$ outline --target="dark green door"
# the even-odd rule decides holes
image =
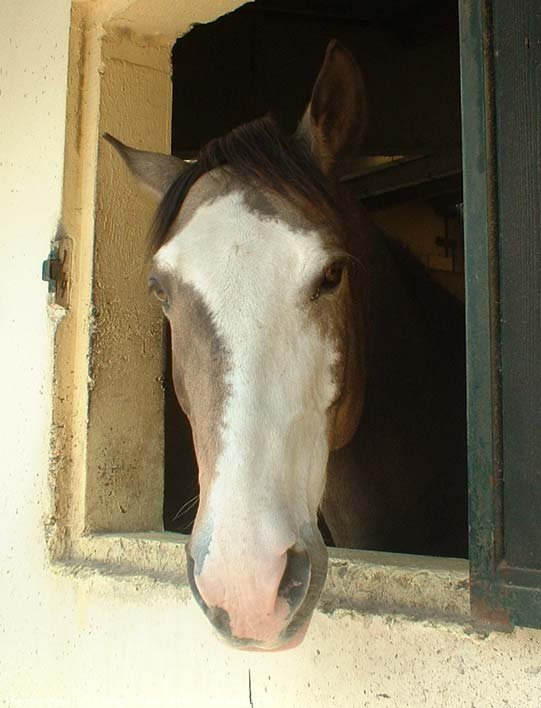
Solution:
[[[471,589],[473,614],[478,620],[505,627],[512,625],[541,627],[541,3],[537,0],[460,0],[466,250],[467,306]]]

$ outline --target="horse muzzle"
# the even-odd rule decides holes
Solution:
[[[194,597],[215,629],[228,644],[241,649],[271,651],[292,648],[302,641],[324,580],[327,560],[325,549],[324,569],[323,573],[320,548],[314,565],[310,551],[302,544],[295,544],[281,557],[251,571],[241,568],[229,568],[226,577],[216,578],[201,569],[200,575],[196,575],[196,566],[189,544],[186,548],[188,578]]]

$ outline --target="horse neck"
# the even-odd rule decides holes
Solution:
[[[393,405],[402,408],[409,405],[414,396],[426,386],[427,372],[434,363],[435,345],[434,335],[430,330],[417,302],[414,301],[408,282],[409,274],[404,276],[390,250],[384,235],[372,227],[368,236],[366,254],[368,283],[364,287],[362,296],[365,300],[363,322],[358,322],[366,349],[366,405],[373,409],[376,400],[376,407],[382,411]]]

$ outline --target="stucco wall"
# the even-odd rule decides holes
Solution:
[[[484,638],[461,627],[344,612],[317,614],[304,644],[286,654],[262,655],[231,652],[218,643],[186,589],[144,577],[117,577],[83,568],[52,567],[47,556],[44,532],[51,522],[48,480],[53,325],[47,313],[45,287],[39,278],[40,262],[45,256],[60,212],[64,149],[69,13],[69,0],[3,0],[0,54],[0,194],[2,229],[0,240],[1,297],[0,302],[1,441],[0,548],[0,697],[4,705],[77,706],[280,706],[374,706],[520,707],[541,705],[541,632],[520,629],[509,635],[493,634]]]

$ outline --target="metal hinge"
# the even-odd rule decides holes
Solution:
[[[67,309],[69,304],[70,284],[69,272],[70,256],[70,240],[67,236],[62,225],[59,224],[55,238],[51,245],[51,249],[48,258],[42,262],[42,280],[48,283],[48,291],[50,304],[55,304]]]

